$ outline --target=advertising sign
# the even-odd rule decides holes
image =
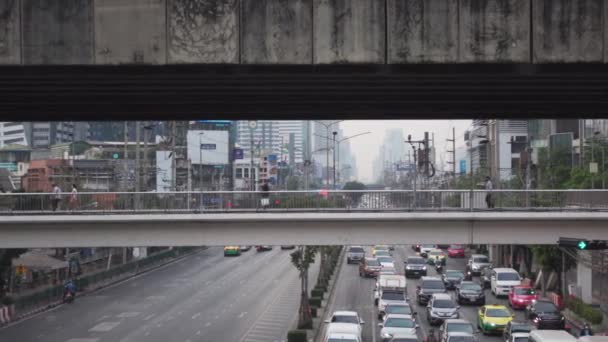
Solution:
[[[467,168],[466,164],[466,160],[460,160],[459,167],[460,174],[466,174]]]
[[[244,150],[241,148],[235,148],[233,151],[233,159],[235,160],[244,159]]]
[[[187,137],[188,157],[191,160],[192,164],[201,165],[225,165],[229,163],[229,131],[196,130],[188,131]]]

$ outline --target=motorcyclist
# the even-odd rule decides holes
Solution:
[[[580,336],[593,336],[593,332],[590,327],[588,323],[584,323],[583,327],[580,332]]]
[[[76,292],[76,287],[72,279],[70,279],[64,286],[64,300],[69,293],[73,298],[75,296]]]

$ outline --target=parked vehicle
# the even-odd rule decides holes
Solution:
[[[294,245],[281,245],[281,250],[286,250],[295,249],[296,246]]]
[[[509,293],[512,287],[521,285],[521,279],[518,272],[511,268],[495,268],[492,269],[490,281],[491,283],[491,291],[496,297],[503,296],[508,296]]]
[[[357,263],[362,261],[365,257],[365,252],[362,246],[350,246],[347,252],[347,263],[349,264],[353,262]]]

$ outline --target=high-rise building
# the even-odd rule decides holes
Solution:
[[[8,145],[17,144],[27,146],[28,142],[26,136],[25,128],[22,122],[0,122],[0,149]]]
[[[53,145],[60,143],[78,141],[80,140],[85,141],[89,139],[89,126],[87,122],[71,122],[22,122],[25,132],[25,136],[29,146],[33,148],[48,148]]]
[[[295,162],[298,163],[305,161],[305,156],[310,149],[310,123],[302,120],[259,120],[256,127],[253,131],[253,138],[254,148],[266,151],[271,151],[279,156],[282,156],[285,161],[289,162],[289,145],[290,134],[294,134],[294,148]],[[248,121],[237,121],[237,142],[248,154],[251,149],[251,129]]]

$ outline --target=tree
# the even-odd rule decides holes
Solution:
[[[357,181],[349,181],[343,186],[343,190],[366,190],[367,188],[364,184]]]
[[[299,181],[298,177],[294,176],[288,176],[286,184],[287,190],[294,191],[299,189]]]
[[[308,294],[308,271],[311,264],[314,263],[316,251],[319,249],[315,246],[299,246],[296,251],[291,253],[291,263],[297,268],[301,282],[301,298],[299,311],[298,326],[299,329],[312,328],[312,317]]]
[[[533,254],[536,262],[540,265],[543,274],[541,278],[541,290],[544,296],[546,293],[546,275],[543,273],[554,272],[558,275],[559,282],[558,287],[562,285],[561,279],[565,276],[562,271],[562,251],[556,246],[550,246],[538,245],[532,247]],[[571,268],[576,266],[576,261],[568,256],[565,259],[566,262],[564,270],[567,272]]]
[[[4,296],[4,290],[6,285],[10,286],[12,279],[11,280],[12,274],[12,260],[18,257],[23,253],[27,252],[27,249],[4,249],[0,251],[0,298]],[[3,283],[6,281],[6,284]]]

